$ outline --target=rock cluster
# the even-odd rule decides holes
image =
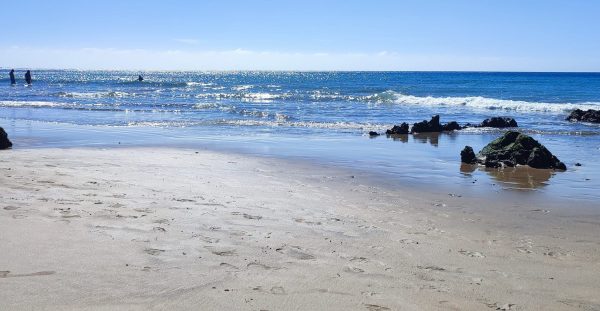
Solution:
[[[478,126],[481,127],[488,127],[499,128],[514,127],[518,127],[518,125],[515,119],[507,117],[491,117],[493,118],[486,119]]]
[[[409,126],[407,123],[403,123],[400,125],[395,125],[391,128],[393,129],[388,129],[386,132],[387,135],[391,135],[408,134],[409,132]]]
[[[406,122],[399,125],[395,125],[386,131],[386,135],[392,135],[421,133],[446,132],[455,131],[470,127],[492,127],[497,128],[518,127],[516,120],[508,117],[494,117],[486,119],[481,123],[473,125],[468,123],[462,126],[456,121],[452,121],[446,124],[440,124],[440,115],[434,115],[430,121],[424,120],[420,122],[414,123],[411,128]]]
[[[596,123],[600,123],[600,110],[596,110],[590,109],[586,111],[584,111],[580,109],[575,109],[577,110],[572,111],[570,115],[566,118],[566,120],[574,122],[578,121]]]

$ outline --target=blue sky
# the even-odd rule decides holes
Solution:
[[[59,1],[30,0],[26,1],[3,1],[0,5],[3,17],[0,21],[0,67],[111,69],[241,70],[486,70],[512,71],[600,71],[600,1],[588,0],[505,0],[501,1],[483,0],[312,1],[227,1],[137,0]]]

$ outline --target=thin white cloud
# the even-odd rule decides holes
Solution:
[[[384,70],[441,70],[474,71],[482,70],[493,71],[587,71],[600,70],[600,60],[548,60],[517,58],[460,56],[437,54],[406,54],[390,51],[366,53],[345,53],[323,52],[306,53],[298,52],[256,51],[239,48],[234,50],[214,51],[199,51],[173,50],[159,51],[138,49],[93,48],[65,49],[30,48],[20,47],[0,48],[0,67],[31,68],[57,68],[135,70]]]
[[[179,43],[181,43],[189,45],[197,45],[201,42],[199,40],[190,38],[177,38],[175,39],[172,40]]]

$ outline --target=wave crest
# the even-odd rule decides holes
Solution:
[[[480,110],[503,110],[531,112],[563,113],[577,109],[581,109],[585,110],[590,109],[600,109],[600,102],[570,103],[559,103],[533,102],[488,98],[479,96],[461,97],[436,97],[430,96],[422,97],[404,94],[391,91],[387,91],[364,97],[365,101],[376,103],[385,103],[403,105],[411,105],[433,107],[463,107]]]

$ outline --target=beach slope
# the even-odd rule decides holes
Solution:
[[[0,309],[11,310],[442,310],[600,310],[600,216],[584,212],[567,214],[561,208],[528,204],[508,204],[452,195],[436,195],[429,192],[385,187],[358,173],[267,158],[183,149],[138,148],[80,149],[9,150],[0,153]]]

